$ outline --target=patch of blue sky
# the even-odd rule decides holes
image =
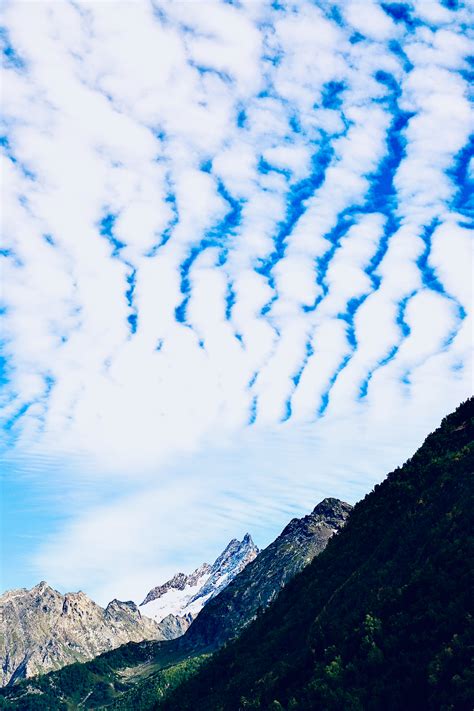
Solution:
[[[468,85],[467,93],[471,100],[474,96],[474,57],[470,56],[466,56],[465,61],[468,68],[463,68],[458,71],[460,75]]]
[[[309,360],[314,353],[314,351],[310,337],[307,341],[305,347],[305,355],[296,372],[291,376],[292,386],[284,405],[285,411],[281,421],[283,422],[291,418],[292,412],[292,399],[299,382]]]
[[[447,9],[453,11],[457,11],[464,4],[459,0],[440,0],[440,4],[446,8]]]
[[[390,50],[393,54],[397,56],[401,63],[403,70],[407,73],[411,72],[414,66],[398,41],[394,39],[389,41],[388,46]]]
[[[259,374],[258,370],[257,372],[256,370],[250,379],[249,379],[247,387],[250,390],[252,388],[256,381]]]
[[[105,237],[112,247],[111,256],[121,261],[127,267],[125,295],[126,302],[130,312],[127,317],[127,322],[131,335],[135,334],[137,329],[138,315],[138,310],[134,302],[134,296],[136,284],[136,268],[128,261],[121,257],[121,250],[127,245],[116,237],[114,230],[115,223],[118,215],[107,211],[99,223],[99,232],[101,236]]]
[[[8,135],[2,135],[0,138],[0,145],[4,154],[21,172],[24,177],[32,181],[37,181],[37,175],[23,162],[18,160],[14,153]]]
[[[134,334],[137,329],[138,314],[138,310],[134,302],[134,294],[136,286],[136,268],[132,268],[126,278],[127,283],[129,286],[125,293],[127,303],[131,312],[128,316],[127,320],[129,324],[131,333]]]
[[[348,353],[341,361],[339,365],[329,380],[328,386],[322,394],[320,400],[320,404],[317,413],[318,417],[322,417],[327,409],[329,404],[330,396],[331,391],[336,381],[340,374],[345,368],[351,357]]]
[[[165,203],[171,210],[171,216],[165,228],[161,234],[158,242],[147,252],[145,256],[150,257],[154,257],[160,248],[164,246],[169,241],[172,236],[174,229],[179,222],[179,213],[177,201],[169,176],[168,175],[166,184],[167,186],[167,193],[165,199]]]
[[[0,44],[4,66],[10,69],[21,70],[25,69],[25,62],[13,45],[7,28],[0,26]]]
[[[448,169],[447,173],[454,184],[456,189],[453,197],[450,202],[449,207],[460,214],[466,219],[465,226],[469,228],[474,228],[474,172],[473,168],[474,154],[474,133],[465,145],[454,158],[453,165]]]
[[[287,201],[286,219],[279,223],[276,234],[274,238],[273,251],[266,259],[261,259],[254,268],[256,272],[266,277],[270,287],[275,288],[272,271],[275,266],[285,255],[288,238],[291,234],[296,224],[306,209],[306,201],[312,197],[325,180],[325,174],[333,155],[333,150],[329,137],[325,135],[316,153],[311,158],[311,170],[308,176],[299,181],[289,188]],[[268,309],[267,303],[261,313],[266,313]]]
[[[43,238],[46,243],[53,247],[56,247],[56,243],[54,239],[51,234],[47,233],[46,233],[42,235]]]
[[[293,375],[291,379],[296,389],[300,381],[301,377],[306,365],[310,358],[314,353],[314,351],[311,340],[308,340],[305,346],[305,355],[303,360],[297,371]]]
[[[257,398],[258,397],[254,396],[251,401],[249,415],[248,421],[248,425],[251,425],[255,423],[257,416]]]
[[[0,353],[0,387],[5,386],[9,381],[10,365],[8,359]],[[0,350],[3,348],[4,344],[0,344]]]
[[[39,433],[44,431],[46,422],[45,417],[48,407],[48,401],[50,397],[52,391],[56,383],[56,379],[50,374],[46,374],[43,378],[44,384],[44,391],[38,400],[43,407],[43,414],[38,418],[39,424]]]
[[[37,583],[36,572],[30,568],[32,546],[46,535],[55,533],[59,527],[59,519],[53,513],[50,507],[42,504],[44,497],[45,484],[44,479],[38,480],[26,475],[15,466],[5,461],[2,467],[1,478],[1,501],[2,529],[9,532],[8,545],[2,549],[2,587],[5,589],[31,586]]]
[[[416,264],[421,273],[422,282],[425,287],[433,290],[444,295],[446,294],[443,286],[439,280],[434,269],[430,266],[428,262],[431,250],[432,235],[433,235],[440,222],[439,218],[435,218],[430,224],[424,228],[420,236],[423,241],[425,246],[423,251],[416,261]]]
[[[326,283],[326,277],[331,262],[336,252],[340,245],[342,239],[356,222],[359,214],[365,210],[358,205],[346,207],[337,217],[336,225],[327,233],[324,236],[331,246],[323,255],[316,260],[316,284],[321,287],[321,293],[312,307],[306,307],[306,311],[315,310],[320,302],[328,292],[328,287]]]
[[[232,282],[228,282],[225,298],[225,317],[227,321],[231,320],[232,314],[232,309],[236,301],[236,295]]]
[[[248,117],[247,118],[247,113],[244,107],[239,107],[237,111],[236,121],[237,127],[242,129],[247,127],[247,123]]]
[[[2,426],[4,430],[8,433],[12,431],[16,423],[28,410],[34,403],[34,401],[30,401],[23,404],[12,414],[4,421]]]
[[[118,215],[113,213],[107,212],[100,221],[99,226],[99,231],[100,235],[106,238],[112,248],[111,256],[115,258],[120,258],[120,251],[125,247],[125,243],[121,242],[114,234],[114,226]]]
[[[412,15],[412,8],[409,4],[397,2],[395,3],[388,3],[382,2],[381,7],[390,18],[397,23],[404,23],[408,29],[413,29],[423,23],[417,18]]]
[[[322,95],[322,99],[321,101],[323,108],[338,110],[342,107],[343,99],[343,93],[346,88],[345,82],[331,81],[323,84]]]
[[[347,340],[353,354],[356,351],[358,343],[357,342],[354,319],[355,315],[357,311],[367,298],[369,296],[369,292],[368,292],[349,300],[346,306],[346,310],[338,314],[338,318],[345,321],[347,324],[346,334]]]
[[[231,84],[235,81],[232,76],[226,72],[217,69],[209,65],[200,64],[194,61],[189,60],[189,65],[195,69],[201,77],[209,74],[215,76],[220,79],[223,83],[227,84]]]
[[[429,265],[429,258],[431,250],[431,246],[432,236],[440,223],[439,219],[434,219],[430,225],[426,226],[420,235],[425,245],[423,252],[419,257],[416,262],[421,274],[423,286],[440,294],[452,304],[455,310],[456,322],[454,326],[443,341],[442,348],[447,349],[451,344],[459,331],[461,325],[467,314],[462,304],[450,293],[446,290],[437,275],[435,270]]]
[[[179,323],[186,324],[187,307],[191,293],[190,274],[194,263],[201,253],[212,247],[218,248],[217,267],[221,267],[226,263],[230,238],[234,235],[241,222],[241,216],[243,205],[243,201],[235,199],[226,188],[222,180],[217,180],[217,193],[229,204],[229,209],[217,223],[209,229],[200,241],[192,246],[186,259],[180,264],[180,290],[183,297],[182,301],[175,309],[175,318]]]
[[[357,31],[350,36],[349,41],[352,44],[356,44],[360,42],[365,40],[366,38],[364,35]]]
[[[291,170],[282,168],[274,165],[261,156],[260,156],[257,167],[259,174],[264,175],[273,172],[282,175],[289,181],[291,178],[292,173]]]
[[[15,256],[15,254],[12,249],[2,247],[1,249],[0,247],[0,256],[6,258],[10,258]]]
[[[400,349],[403,340],[409,336],[411,330],[405,318],[406,309],[409,302],[417,292],[417,290],[413,290],[399,302],[395,321],[399,328],[401,335],[399,341],[388,349],[387,353],[379,362],[375,367],[369,370],[367,375],[360,385],[359,390],[359,399],[363,399],[367,396],[369,384],[375,372],[389,364],[396,356]]]

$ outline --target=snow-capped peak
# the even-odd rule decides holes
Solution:
[[[205,598],[205,602],[216,595],[228,585],[235,576],[243,570],[257,555],[259,550],[253,541],[249,533],[246,533],[242,541],[233,538],[225,549],[213,564],[208,578],[199,591],[193,598],[191,602],[195,602],[200,599]]]
[[[259,551],[248,532],[241,542],[233,538],[211,567],[207,562],[203,564],[190,574],[178,573],[165,583],[154,588],[149,592],[140,606],[142,614],[160,621],[170,614],[182,617],[189,616],[195,617],[206,603],[210,599],[222,591],[245,566],[255,558]]]

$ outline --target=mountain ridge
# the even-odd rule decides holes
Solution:
[[[66,709],[66,704],[81,703],[81,708],[101,708],[103,704],[115,709],[139,708],[144,698],[150,699],[151,687],[158,693],[167,693],[172,686],[200,665],[209,653],[229,640],[258,615],[260,610],[276,596],[286,582],[322,551],[335,532],[344,526],[352,507],[336,499],[326,499],[303,519],[293,519],[272,544],[262,551],[218,594],[208,602],[183,636],[169,641],[148,641],[126,644],[116,650],[108,652],[85,664],[74,664],[59,671],[24,682],[8,692],[9,708],[21,708],[21,704],[33,702],[32,708]]]

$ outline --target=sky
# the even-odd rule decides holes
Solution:
[[[472,391],[472,117],[469,90],[474,61],[469,4],[456,0],[389,2],[370,0],[261,1],[7,2],[2,3],[1,232],[0,364],[2,461],[2,588],[30,587],[43,578],[62,591],[82,589],[103,604],[114,597],[137,600],[178,570],[189,571],[218,555],[230,539],[250,532],[259,546],[267,545],[293,516],[307,514],[324,495],[355,502],[412,454],[430,431]]]

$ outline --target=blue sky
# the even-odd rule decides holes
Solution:
[[[3,587],[28,586],[43,577],[62,590],[80,587],[104,602],[110,597],[138,597],[169,574],[214,558],[229,538],[251,531],[260,545],[269,543],[291,516],[307,512],[326,494],[356,501],[418,445],[429,430],[472,391],[471,346],[472,117],[469,92],[473,61],[469,4],[452,0],[301,2],[214,2],[60,3],[4,3],[2,21],[2,114],[1,381],[3,476]]]

